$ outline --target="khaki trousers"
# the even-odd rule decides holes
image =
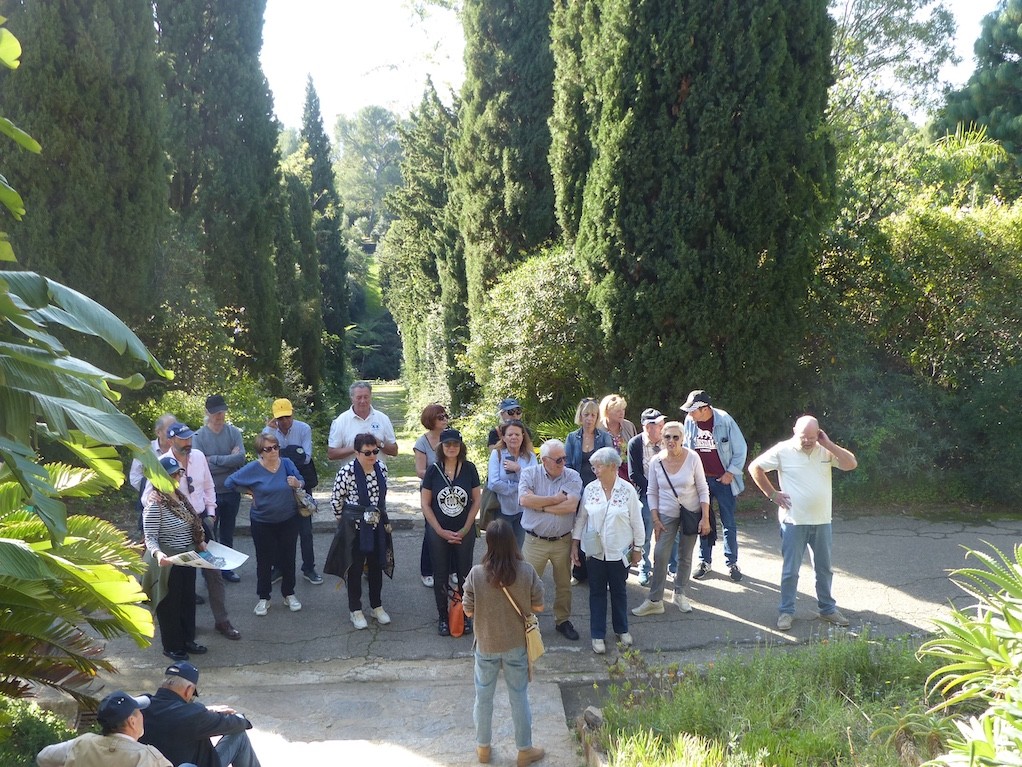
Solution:
[[[555,590],[553,610],[556,626],[569,619],[571,612],[571,569],[570,558],[572,539],[570,533],[555,541],[546,541],[526,533],[526,538],[522,553],[525,560],[534,567],[541,579],[549,562],[552,568]]]

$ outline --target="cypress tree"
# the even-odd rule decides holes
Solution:
[[[344,339],[349,313],[347,274],[348,251],[341,232],[344,218],[342,204],[336,190],[330,141],[324,129],[319,98],[310,75],[307,85],[300,138],[307,146],[311,174],[309,188],[313,213],[313,228],[319,260],[318,270],[321,288],[323,325],[326,332],[338,338],[340,342],[330,348],[326,365],[329,381],[340,382],[345,373]]]
[[[614,362],[610,384],[624,389],[633,401],[663,404],[680,399],[689,388],[706,388],[738,415],[750,433],[778,427],[774,420],[791,400],[812,265],[812,247],[820,229],[833,183],[833,152],[821,131],[830,77],[830,24],[825,0],[716,0],[712,3],[677,0],[605,0],[603,17],[587,63],[601,110],[596,131],[598,152],[586,185],[577,251],[593,280],[591,296],[601,312],[610,357]]]
[[[463,242],[458,228],[457,209],[451,200],[455,171],[452,148],[457,140],[457,115],[440,101],[432,82],[428,81],[421,103],[401,132],[403,158],[400,171],[405,184],[389,194],[385,202],[396,218],[384,240],[379,256],[386,302],[400,328],[404,347],[405,375],[412,385],[413,397],[449,400],[455,410],[470,399],[475,387],[463,360],[468,339],[467,298]]]
[[[18,75],[4,80],[4,109],[10,118],[42,143],[42,155],[14,152],[7,159],[10,180],[21,192],[29,212],[11,236],[22,265],[71,286],[107,306],[136,328],[152,307],[154,263],[166,221],[166,167],[162,145],[163,111],[151,11],[147,5],[127,0],[98,0],[85,5],[67,0],[2,1],[0,12],[28,45]]]
[[[549,23],[553,0],[523,0],[512,5],[470,0],[464,6],[466,80],[463,87],[457,162],[457,186],[461,205],[460,224],[465,240],[469,316],[475,315],[495,277],[552,238],[555,224],[553,187],[548,158],[550,150],[550,119],[553,96],[553,65]]]
[[[277,139],[278,131],[270,91],[259,64],[265,0],[239,3],[228,0],[155,0],[160,50],[167,65],[166,93],[170,112],[169,146],[172,162],[171,205],[198,234],[207,277],[221,307],[238,307],[245,317],[240,346],[254,370],[273,371],[278,364],[281,330],[272,254],[279,191]]]

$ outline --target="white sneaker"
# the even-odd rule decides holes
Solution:
[[[680,611],[683,613],[688,613],[693,611],[693,608],[685,594],[677,593],[675,599]]]
[[[605,640],[601,639],[592,639],[592,647],[595,654],[605,654],[606,650]]]
[[[391,619],[382,606],[372,609],[372,614],[375,620],[382,625],[390,624]]]
[[[636,616],[644,616],[664,613],[664,605],[663,600],[653,602],[647,599],[637,607],[631,610],[632,614]]]
[[[268,610],[270,601],[266,599],[260,599],[257,603],[254,610],[255,615],[259,616],[263,616],[267,615]]]
[[[429,588],[434,588],[434,577],[430,575],[426,576],[420,576],[423,586]]]
[[[575,577],[573,575],[570,580],[570,586],[574,586],[578,585],[580,581]]]
[[[628,632],[626,632],[618,635],[618,639],[622,645],[627,646],[633,646],[633,636]]]
[[[839,611],[836,608],[833,612],[825,614],[820,614],[820,619],[822,620],[838,626],[845,627],[849,626],[850,624],[849,620]]]
[[[368,624],[361,610],[358,610],[350,613],[350,618],[352,623],[355,628],[360,630],[368,628]]]
[[[776,623],[778,630],[785,631],[791,630],[793,623],[793,616],[788,613],[780,613]]]
[[[287,595],[284,600],[286,605],[289,607],[290,611],[295,612],[302,610],[302,605],[300,601],[293,595]]]

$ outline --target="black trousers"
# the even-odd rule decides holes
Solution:
[[[164,651],[179,652],[185,651],[185,643],[195,640],[196,621],[195,612],[195,594],[196,568],[175,565],[170,568],[167,593],[156,607],[156,615],[160,630]]]
[[[450,564],[453,555],[459,582],[459,591],[463,591],[465,580],[472,566],[476,534],[474,525],[459,545],[452,545],[438,535],[431,526],[427,526],[426,536],[434,571],[434,594],[439,617],[446,620],[448,615],[448,582],[451,571]]]

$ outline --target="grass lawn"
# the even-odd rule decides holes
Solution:
[[[386,459],[389,476],[396,479],[416,477],[413,450],[414,443],[424,430],[419,422],[417,413],[408,418],[406,388],[398,382],[373,382],[373,408],[383,412],[390,418],[398,438],[399,452],[398,456]]]

